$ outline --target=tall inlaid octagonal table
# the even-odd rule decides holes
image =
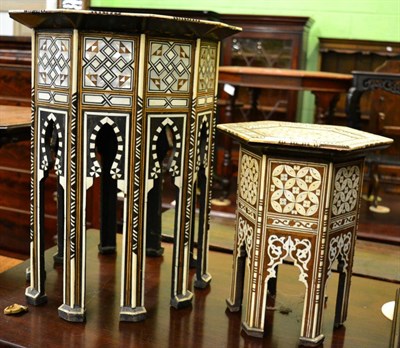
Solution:
[[[59,234],[63,236],[63,303],[59,308],[59,316],[70,321],[81,321],[85,320],[86,234],[86,209],[87,193],[97,176],[102,178],[100,251],[111,251],[115,248],[116,208],[117,192],[123,197],[123,236],[120,320],[137,321],[145,319],[144,292],[146,235],[156,235],[149,239],[157,250],[161,224],[160,196],[165,158],[170,159],[168,168],[176,191],[176,205],[171,295],[171,305],[178,308],[190,305],[192,298],[188,283],[191,237],[194,233],[194,206],[200,205],[198,236],[197,267],[194,285],[201,288],[207,286],[211,279],[207,269],[208,232],[210,203],[218,65],[220,40],[241,30],[221,23],[146,14],[128,14],[109,12],[55,10],[51,11],[16,11],[9,13],[12,18],[33,29],[32,46],[32,150],[31,229],[30,234],[31,248],[30,285],[25,292],[29,303],[38,304],[46,301],[43,240],[44,226],[44,182],[52,166],[58,178]],[[200,191],[200,197],[196,203],[196,191]]]
[[[236,228],[233,259],[232,281],[227,305],[232,312],[241,309],[244,286],[246,289],[246,309],[242,323],[245,333],[254,336],[263,336],[268,289],[276,281],[277,267],[285,260],[291,260],[300,271],[299,280],[305,284],[305,296],[300,338],[302,344],[317,345],[322,341],[321,324],[324,305],[324,291],[334,263],[338,261],[339,280],[335,319],[335,326],[341,325],[346,320],[354,251],[359,214],[365,156],[367,151],[388,146],[393,140],[346,127],[269,121],[221,124],[216,127],[240,142],[237,199]],[[245,285],[245,270],[249,271]]]

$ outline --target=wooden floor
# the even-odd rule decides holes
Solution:
[[[118,251],[116,255],[99,255],[97,249],[99,238],[98,231],[88,230],[87,255],[87,323],[70,323],[58,318],[57,309],[62,302],[62,270],[58,267],[54,268],[51,256],[54,250],[48,251],[46,255],[47,278],[46,283],[48,303],[37,307],[29,306],[29,312],[21,316],[11,317],[0,314],[0,346],[11,344],[24,347],[164,347],[172,348],[255,347],[297,347],[301,321],[304,290],[303,284],[297,280],[298,274],[295,266],[281,265],[278,283],[278,295],[267,304],[265,337],[261,339],[248,337],[240,331],[242,313],[231,313],[226,311],[225,299],[228,295],[228,289],[230,281],[231,255],[219,252],[210,251],[209,270],[213,277],[210,287],[204,290],[194,290],[193,306],[179,311],[169,307],[172,246],[164,242],[165,252],[163,257],[146,259],[145,303],[148,313],[146,321],[139,323],[119,322],[120,270],[120,236],[118,236]],[[354,276],[352,280],[348,318],[344,327],[333,330],[334,304],[338,276],[334,273],[328,283],[327,292],[328,298],[324,316],[323,330],[326,342],[320,347],[361,348],[387,347],[392,323],[381,314],[381,306],[394,298],[398,284]],[[24,305],[25,269],[29,265],[25,262],[0,275],[0,309],[16,302]]]

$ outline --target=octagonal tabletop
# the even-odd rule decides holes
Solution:
[[[253,122],[247,122],[220,124],[216,127],[221,131],[237,139],[241,142],[251,145],[275,145],[305,148],[316,148],[321,150],[350,151],[365,149],[383,148],[389,146],[393,141],[392,139],[347,127],[342,126],[313,124],[273,121],[257,121]]]
[[[93,31],[134,34],[145,33],[148,35],[157,35],[173,37],[180,37],[193,39],[198,38],[216,40],[221,40],[229,36],[241,31],[241,28],[218,22],[190,18],[176,17],[152,14],[115,12],[56,9],[57,10],[17,10],[9,11],[10,17],[26,26],[37,30],[44,29],[56,30],[67,29],[75,29],[85,31]]]

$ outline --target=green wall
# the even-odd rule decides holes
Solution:
[[[400,42],[400,0],[244,0],[198,0],[194,1],[170,0],[91,0],[91,6],[104,7],[124,7],[178,9],[199,10],[207,10],[222,13],[255,14],[305,16],[312,17],[315,21],[310,31],[307,55],[307,70],[318,70],[318,38],[332,38],[359,39],[383,41],[393,41]],[[308,121],[312,120],[314,100],[310,93],[305,93],[301,121]]]

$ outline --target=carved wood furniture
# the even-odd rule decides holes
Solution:
[[[314,22],[313,18],[296,16],[267,16],[223,14],[221,20],[229,24],[242,27],[243,31],[223,41],[221,65],[228,66],[261,67],[288,69],[304,69],[306,64],[306,57],[309,31]],[[300,102],[298,100],[298,91],[276,88],[260,90],[258,119],[276,119],[290,121],[295,121]],[[237,118],[243,113],[251,112],[252,90],[246,87],[240,90],[237,97],[237,101],[243,104],[242,111],[236,110]]]
[[[360,130],[361,126],[361,113],[360,102],[362,97],[365,92],[379,90],[393,94],[400,102],[400,73],[371,72],[353,71],[353,85],[348,93],[347,104],[348,121],[350,126]],[[389,212],[388,208],[378,205],[379,192],[380,188],[379,179],[379,165],[387,165],[393,167],[400,167],[399,151],[397,142],[394,143],[397,145],[390,153],[381,152],[369,155],[367,159],[369,167],[370,182],[367,197],[372,199],[370,209],[375,212]],[[370,131],[378,134],[390,136],[398,140],[400,135],[400,122],[398,118],[398,109],[393,109],[392,115],[387,115],[381,111],[378,115],[373,115],[370,119]],[[399,62],[393,61],[394,65],[398,71],[399,66]],[[379,100],[384,101],[384,96],[381,94]],[[392,100],[392,104],[396,104],[396,100]]]
[[[229,103],[220,117],[220,123],[237,122],[233,113],[236,102],[236,98],[241,88],[246,87],[252,88],[255,93],[253,93],[252,108],[249,119],[254,121],[258,118],[255,117],[258,104],[259,90],[265,89],[309,90],[316,96],[316,123],[325,123],[330,119],[340,94],[346,93],[351,86],[352,76],[348,74],[340,74],[299,70],[250,67],[226,66],[221,66],[219,74],[219,83],[233,85],[237,90],[231,95]],[[224,137],[224,159],[222,169],[222,173],[223,196],[226,198],[229,188],[232,172],[231,154],[232,150],[232,140],[228,137]]]
[[[335,319],[335,325],[339,326],[346,320],[355,242],[357,231],[365,152],[391,144],[391,139],[344,127],[271,121],[219,124],[218,129],[240,141],[235,243],[234,247],[232,280],[227,304],[230,311],[237,311],[241,308],[244,285],[246,289],[246,307],[242,327],[248,335],[263,336],[264,332],[265,312],[268,288],[274,293],[273,284],[276,277],[278,265],[288,258],[300,269],[299,280],[304,283],[306,290],[300,338],[301,344],[318,345],[324,338],[321,328],[325,286],[331,272],[333,263],[338,259],[339,281]],[[249,270],[248,281],[244,284],[245,269]]]
[[[31,215],[31,284],[26,291],[27,302],[35,305],[46,301],[43,238],[43,185],[49,170],[53,163],[59,182],[59,225],[64,237],[64,276],[63,303],[59,308],[59,316],[70,321],[81,321],[85,320],[86,232],[85,220],[87,192],[97,176],[103,179],[101,249],[107,251],[115,249],[115,205],[117,191],[123,192],[124,201],[122,267],[120,321],[138,321],[145,318],[144,291],[146,234],[159,227],[159,186],[162,179],[162,162],[168,148],[165,144],[173,141],[170,169],[176,189],[176,208],[171,295],[171,305],[177,308],[189,305],[193,296],[188,287],[188,271],[191,235],[194,231],[194,208],[197,202],[200,206],[198,255],[195,287],[206,287],[212,278],[207,271],[208,222],[214,131],[219,40],[240,30],[220,23],[150,15],[55,10],[51,11],[11,11],[11,17],[33,29],[33,82],[32,93],[33,111]],[[49,143],[55,143],[55,155],[51,156]],[[201,192],[198,203],[195,196],[197,188]],[[98,159],[98,152],[102,157],[101,164]]]
[[[323,71],[350,74],[354,71],[368,71],[373,72],[381,66],[387,61],[396,60],[400,60],[400,42],[365,40],[319,38],[320,64],[320,70]],[[337,104],[336,109],[330,124],[341,125],[347,126],[346,99],[346,95],[341,95]],[[369,93],[366,92],[360,103],[361,113],[361,130],[369,131],[370,103]]]

